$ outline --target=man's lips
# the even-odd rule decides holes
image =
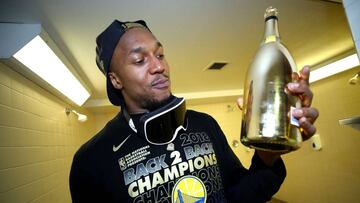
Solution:
[[[160,78],[162,79],[155,80],[151,85],[153,88],[158,89],[167,89],[169,87],[170,83],[168,79],[166,78]]]

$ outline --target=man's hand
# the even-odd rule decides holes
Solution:
[[[292,75],[294,82],[287,84],[287,87],[291,94],[297,95],[299,97],[301,104],[301,108],[298,108],[293,111],[293,115],[298,119],[302,133],[302,136],[304,141],[308,139],[315,134],[316,130],[315,126],[313,125],[319,114],[317,109],[311,107],[312,100],[313,98],[313,94],[309,87],[310,68],[306,66],[298,73],[293,73]]]
[[[298,73],[293,72],[292,77],[294,82],[287,84],[287,87],[290,94],[298,96],[301,103],[301,107],[296,109],[292,112],[294,117],[298,119],[300,127],[301,134],[304,141],[308,139],[315,134],[316,130],[315,126],[313,125],[317,118],[319,114],[318,110],[316,108],[312,108],[311,105],[313,97],[313,94],[309,87],[309,82],[310,70],[308,66],[306,66]],[[279,158],[282,153],[274,152],[270,152],[257,150],[256,152],[259,156],[268,166],[272,166],[277,159]],[[243,102],[243,98],[241,97],[237,99],[237,104],[242,111]]]

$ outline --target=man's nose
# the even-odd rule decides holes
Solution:
[[[159,59],[155,57],[154,57],[151,62],[150,65],[149,70],[150,68],[150,73],[153,74],[159,73],[163,73],[165,69],[164,65],[160,59]]]

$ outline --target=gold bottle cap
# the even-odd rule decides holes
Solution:
[[[275,8],[271,6],[267,8],[265,12],[264,17],[266,19],[270,17],[278,17],[279,13],[277,9],[278,8]]]

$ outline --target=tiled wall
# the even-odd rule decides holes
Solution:
[[[67,202],[71,202],[68,184],[68,177],[73,154],[78,149],[79,145],[83,143],[91,137],[95,131],[94,120],[92,115],[84,109],[75,109],[88,115],[89,120],[84,123],[79,123],[73,113],[66,117],[65,109],[68,105],[30,81],[12,70],[4,64],[0,63],[0,203],[35,202],[52,203],[57,202],[62,203]]]

